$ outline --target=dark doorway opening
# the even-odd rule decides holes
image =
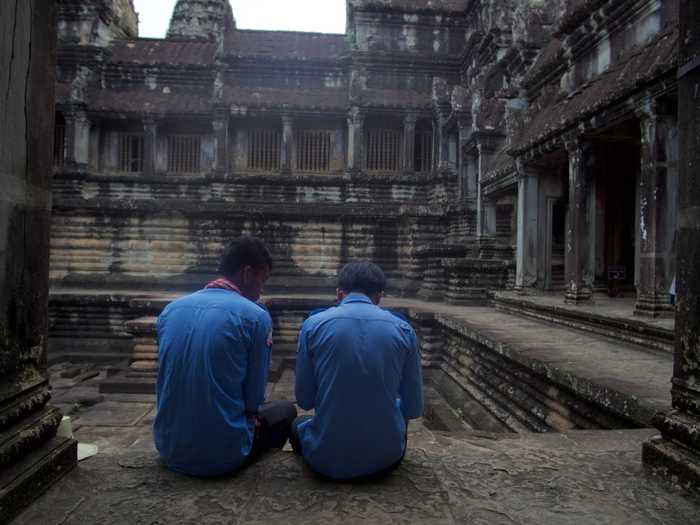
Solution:
[[[628,122],[600,137],[606,140],[599,145],[599,163],[596,172],[596,198],[597,202],[596,233],[596,255],[595,274],[596,282],[609,290],[613,287],[628,291],[634,286],[637,233],[636,209],[637,205],[637,190],[640,167],[640,138],[639,127],[636,122]]]

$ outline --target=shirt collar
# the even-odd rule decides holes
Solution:
[[[353,303],[362,303],[373,304],[370,298],[365,295],[361,293],[350,293],[340,304]]]

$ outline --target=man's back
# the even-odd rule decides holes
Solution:
[[[376,472],[393,464],[401,458],[405,449],[407,419],[420,416],[422,409],[422,387],[419,351],[415,334],[409,324],[375,305],[363,294],[351,294],[339,306],[313,316],[305,322],[300,335],[296,383],[297,402],[303,408],[315,408],[316,414],[313,419],[300,425],[299,432],[305,459],[320,473],[335,478],[351,478]]]
[[[175,301],[166,307],[158,320],[159,354],[160,364],[157,387],[157,414],[154,426],[156,446],[162,458],[170,468],[185,473],[204,476],[221,474],[236,469],[243,463],[250,452],[254,435],[254,424],[246,416],[246,412],[255,413],[264,398],[270,354],[268,345],[271,323],[269,315],[262,308],[233,291],[221,289],[205,289]]]

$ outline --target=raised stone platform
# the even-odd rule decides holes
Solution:
[[[674,335],[674,318],[650,318],[640,317],[634,314],[636,300],[631,297],[610,298],[603,294],[594,294],[591,304],[570,305],[565,302],[561,293],[528,292],[527,296],[515,292],[502,291],[494,293],[494,306],[501,311],[521,316],[542,320],[563,326],[666,352],[673,353]]]
[[[461,306],[420,300],[388,297],[383,304],[407,314],[421,337],[426,383],[435,388],[463,418],[465,425],[479,430],[517,432],[565,431],[571,429],[613,429],[651,426],[653,414],[670,408],[671,355],[647,347],[537,319],[527,318],[487,307]],[[306,312],[329,303],[328,297],[304,295],[268,296],[266,302],[275,319],[274,380],[293,364],[296,335]],[[100,384],[101,393],[154,394],[155,370],[140,369],[141,364],[155,361],[139,360],[137,367],[105,379]],[[163,295],[130,300],[138,312],[148,311],[151,316],[132,323],[140,334],[153,330],[154,317],[175,295]],[[140,360],[144,357],[145,342],[139,339],[137,351]],[[155,343],[153,339],[150,352],[155,360]]]
[[[320,480],[307,469],[299,458],[289,451],[271,452],[251,467],[235,475],[212,480],[197,479],[173,473],[161,466],[145,433],[138,429],[141,439],[122,436],[122,446],[103,447],[100,454],[85,461],[12,523],[16,525],[53,524],[191,523],[201,525],[227,523],[413,523],[446,524],[466,523],[493,524],[509,523],[530,524],[555,523],[586,524],[687,524],[696,522],[700,507],[700,502],[670,491],[667,487],[643,475],[640,459],[640,445],[652,433],[647,430],[606,431],[578,431],[562,434],[501,434],[432,432],[419,424],[410,431],[409,448],[404,464],[384,480],[361,483],[334,483]]]

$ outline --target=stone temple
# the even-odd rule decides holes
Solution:
[[[138,15],[131,0],[28,0],[25,5],[0,4],[2,110],[0,166],[7,196],[0,200],[2,308],[0,354],[0,521],[11,518],[57,478],[64,478],[17,518],[17,523],[113,523],[136,522],[223,523],[250,515],[249,500],[260,502],[260,521],[480,523],[691,523],[700,512],[700,187],[697,176],[700,63],[700,6],[693,0],[347,0],[346,34],[240,30],[228,0],[177,0],[165,39],[138,38]],[[235,478],[203,486],[165,471],[155,462],[150,434],[157,367],[156,316],[171,299],[200,288],[214,277],[222,245],[243,233],[264,238],[275,260],[265,298],[276,330],[269,397],[292,397],[296,334],[309,310],[332,302],[336,272],[345,262],[370,259],[383,267],[390,282],[385,304],[408,315],[421,340],[427,401],[425,416],[412,431],[406,464],[385,485],[324,487],[284,450]],[[75,468],[75,440],[55,436],[60,416],[54,405],[71,416],[76,440],[98,444],[102,451]]]

